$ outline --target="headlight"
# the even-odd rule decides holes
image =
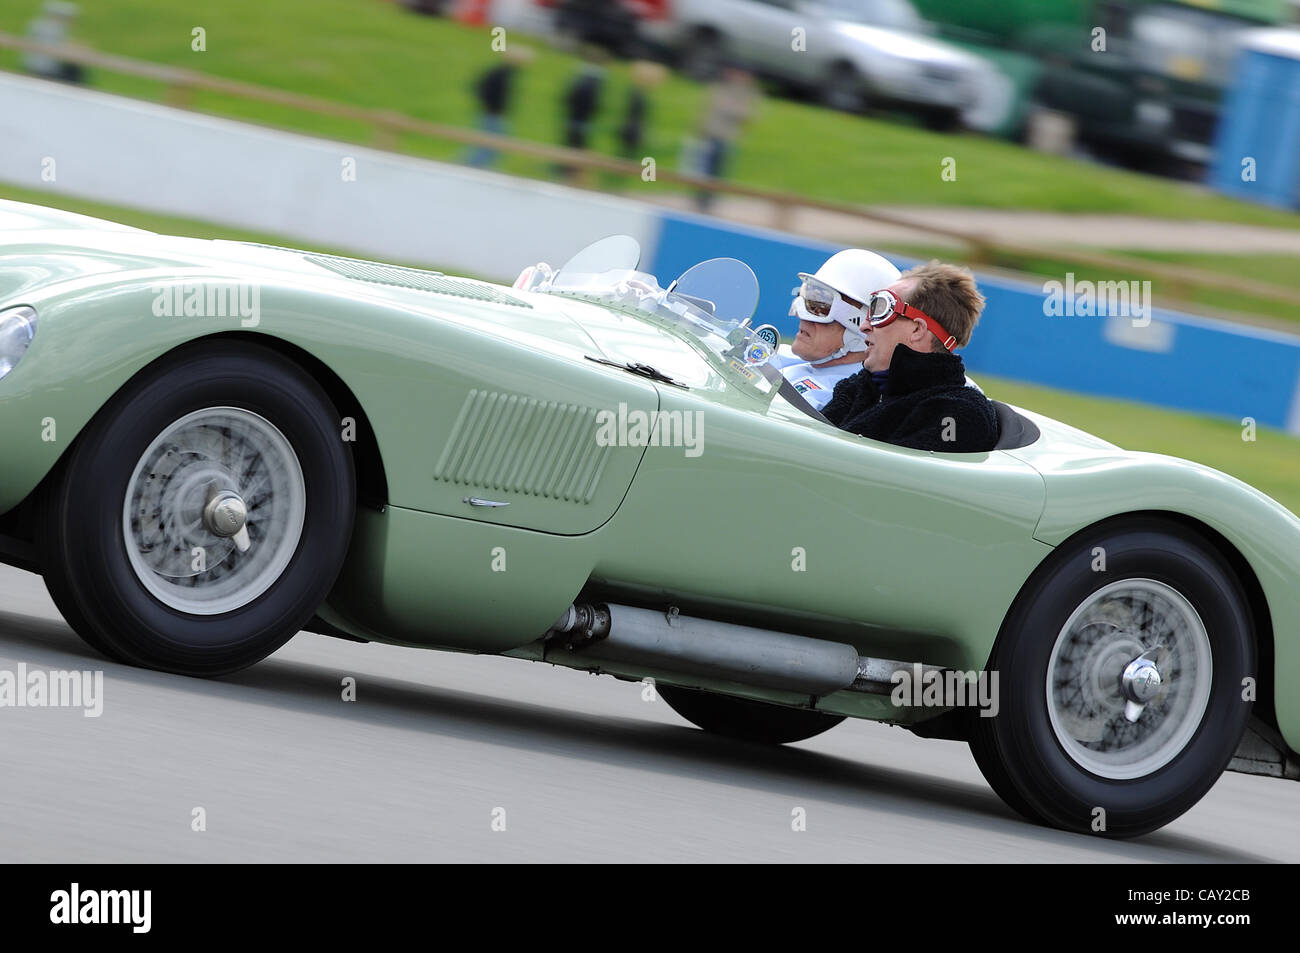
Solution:
[[[0,379],[4,378],[16,365],[26,352],[35,336],[37,325],[37,313],[33,308],[24,305],[0,311]]]

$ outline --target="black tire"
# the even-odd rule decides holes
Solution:
[[[708,732],[740,740],[772,744],[792,743],[819,735],[842,722],[845,716],[810,710],[792,708],[699,690],[660,684],[657,690],[670,707],[688,721]]]
[[[37,540],[46,586],[64,617],[89,645],[116,660],[184,675],[215,676],[239,670],[271,654],[303,627],[326,597],[339,572],[350,541],[355,507],[355,478],[351,452],[340,438],[338,415],[323,389],[304,371],[263,346],[220,340],[189,344],[149,366],[110,400],[74,443],[41,492]],[[298,512],[302,519],[295,546],[290,532],[278,536],[283,566],[251,578],[265,589],[242,605],[210,614],[180,610],[146,588],[130,561],[124,515],[128,487],[144,453],[165,430],[191,413],[230,407],[237,413],[256,415],[277,430],[295,457],[301,476]],[[229,553],[224,573],[232,575],[238,560]],[[196,590],[216,565],[194,576]],[[269,535],[250,547],[278,545]]]
[[[700,82],[710,82],[721,76],[725,53],[723,42],[719,34],[711,28],[703,28],[696,31],[690,38],[679,57],[679,69],[690,78]]]
[[[931,131],[947,133],[959,131],[963,128],[963,122],[960,110],[948,107],[936,107],[921,110],[920,117],[925,128]]]
[[[1247,600],[1231,567],[1200,535],[1174,521],[1153,517],[1119,521],[1092,529],[1065,543],[1049,564],[1029,582],[1005,622],[988,667],[999,675],[999,709],[995,718],[972,716],[971,750],[985,778],[1007,804],[1031,820],[1070,831],[1128,838],[1155,830],[1187,811],[1214,785],[1232,757],[1246,729],[1252,703],[1243,699],[1243,680],[1256,674],[1256,640]],[[1210,673],[1200,680],[1204,709],[1192,704],[1180,722],[1155,700],[1133,725],[1130,740],[1122,740],[1129,727],[1105,706],[1100,721],[1121,740],[1113,746],[1122,759],[1140,732],[1158,731],[1163,717],[1191,733],[1181,742],[1176,730],[1143,769],[1141,760],[1122,770],[1135,772],[1130,778],[1096,761],[1087,767],[1066,745],[1085,748],[1082,758],[1115,756],[1102,745],[1092,749],[1053,727],[1047,680],[1052,653],[1076,609],[1095,603],[1094,594],[1140,592],[1150,589],[1174,594],[1199,617],[1205,637],[1198,640],[1194,624],[1166,629],[1165,635],[1140,641],[1167,642],[1183,638],[1180,660],[1165,673],[1161,691],[1194,693],[1200,666],[1181,668],[1193,643],[1206,647]],[[1118,677],[1124,664],[1088,669],[1086,654],[1075,664],[1059,667],[1063,697],[1071,692],[1087,696],[1089,680],[1073,673],[1094,670],[1093,685],[1110,685],[1111,668],[1116,668],[1115,697],[1123,699]],[[1095,623],[1093,647],[1107,645],[1107,640],[1131,640],[1145,628],[1124,628],[1122,615]],[[1104,570],[1096,562],[1098,547],[1104,555]]]
[[[819,92],[819,99],[827,107],[835,110],[852,114],[861,114],[866,112],[870,105],[870,97],[866,80],[857,69],[847,62],[836,62],[830,69]]]

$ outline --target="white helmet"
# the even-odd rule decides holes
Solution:
[[[849,304],[844,298],[850,298],[865,306],[873,292],[884,289],[898,280],[901,272],[881,255],[862,249],[846,249],[830,257],[814,275],[798,273],[803,284],[795,292],[796,296],[790,311],[791,315],[816,323],[840,323],[844,328],[842,346],[826,358],[810,363],[819,364],[840,358],[853,351],[866,351],[867,345],[861,328],[865,315],[863,310]]]

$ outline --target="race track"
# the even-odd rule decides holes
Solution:
[[[181,678],[105,663],[64,625],[36,576],[0,567],[0,668],[103,669],[104,711],[89,719],[78,709],[0,708],[0,755],[7,775],[0,789],[0,860],[12,861],[869,861],[1247,861],[1300,861],[1300,784],[1227,774],[1198,806],[1166,829],[1134,842],[1116,842],[1036,828],[1020,820],[988,790],[964,744],[917,739],[903,730],[849,721],[819,738],[781,749],[714,739],[686,725],[661,701],[642,701],[640,686],[519,661],[348,643],[305,633],[255,668],[217,682]],[[357,701],[341,700],[343,677],[357,679]],[[190,830],[195,807],[206,810],[206,831]],[[791,830],[793,809],[806,810],[806,831]],[[495,808],[504,808],[505,831],[491,829]]]

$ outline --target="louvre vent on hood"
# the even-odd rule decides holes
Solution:
[[[434,479],[465,487],[520,494],[584,505],[591,503],[610,457],[610,447],[592,439],[598,428],[599,410],[591,407],[536,399],[523,395],[474,389],[469,392],[435,468]]]
[[[317,255],[305,255],[307,261],[351,279],[461,297],[485,302],[531,308],[527,302],[499,291],[490,286],[445,276],[440,273],[348,258]]]

